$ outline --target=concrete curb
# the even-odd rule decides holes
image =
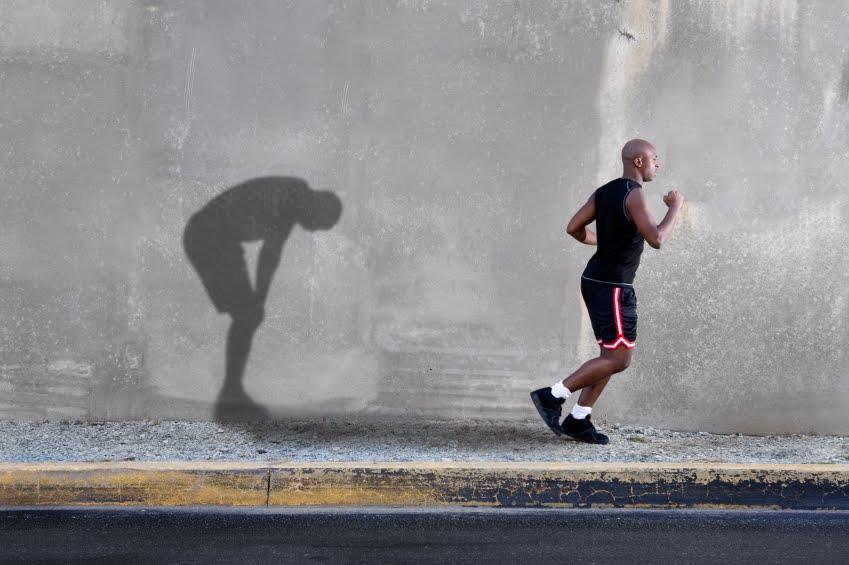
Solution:
[[[613,464],[474,462],[436,463],[306,463],[124,462],[116,463],[86,463],[0,464],[0,506],[174,506],[197,505],[253,506],[475,506],[561,508],[614,507],[641,508],[748,508],[849,510],[849,465],[759,465],[694,463],[660,464],[645,463]]]

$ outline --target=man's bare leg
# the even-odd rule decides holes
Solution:
[[[611,374],[605,378],[600,379],[593,384],[582,389],[577,404],[581,406],[592,407],[598,399],[612,376]],[[600,356],[603,356],[608,350],[600,347]],[[627,362],[631,362],[629,357]]]
[[[578,405],[588,407],[593,407],[596,401],[597,401],[603,390],[608,383],[612,376],[612,375],[598,381],[594,384],[588,387],[583,388],[577,402]]]
[[[586,362],[581,367],[560,383],[531,392],[531,398],[537,410],[550,429],[558,435],[565,435],[591,443],[604,444],[608,443],[608,438],[603,434],[598,433],[589,421],[589,415],[592,406],[598,398],[612,375],[626,369],[631,359],[631,351],[624,347],[611,350],[601,348],[599,357]],[[561,407],[566,397],[580,389],[583,389],[580,399],[569,416],[561,424],[559,420],[561,416]]]
[[[613,374],[617,373],[625,369],[631,361],[631,351],[624,347],[611,350],[602,348],[598,357],[585,363],[580,368],[567,378],[551,387],[551,395],[557,398],[564,399],[577,390],[582,389],[581,396],[570,413],[560,424],[560,431],[572,438],[596,444],[606,444],[610,441],[607,436],[597,431],[590,420],[590,415],[593,405],[598,398]]]
[[[601,349],[600,356],[585,363],[568,377],[562,381],[564,386],[572,392],[589,387],[603,380],[608,379],[613,375],[627,368],[631,360],[631,350],[621,347],[613,350]]]

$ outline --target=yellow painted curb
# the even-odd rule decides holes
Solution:
[[[267,504],[269,475],[268,469],[260,466],[206,466],[171,464],[94,464],[77,463],[73,464],[16,465],[12,464],[0,465],[0,506],[58,505],[82,506],[93,505],[126,505],[163,506],[201,505],[238,505],[259,506]]]
[[[302,506],[442,506],[446,505],[524,507],[680,507],[849,509],[849,464],[811,465],[688,463],[593,463],[435,462],[235,463],[200,462],[113,462],[104,463],[0,463],[0,506],[67,505],[120,505],[171,506],[197,505]]]

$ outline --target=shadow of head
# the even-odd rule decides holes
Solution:
[[[341,217],[342,209],[342,203],[338,196],[330,191],[322,191],[313,190],[304,180],[288,177],[265,177],[244,184],[255,183],[263,190],[269,191],[279,198],[274,198],[275,204],[279,208],[279,212],[290,215],[292,220],[308,231],[327,230],[335,226]]]
[[[331,229],[340,219],[342,211],[342,203],[338,196],[330,191],[313,190],[305,180],[295,177],[260,177],[243,182],[225,191],[216,197],[197,213],[196,217],[208,216],[223,228],[232,227],[239,231],[252,228],[258,233],[243,233],[247,237],[261,238],[264,232],[271,233],[297,224],[310,231]]]
[[[330,191],[313,191],[307,187],[306,191],[300,194],[299,200],[295,205],[297,216],[297,221],[300,226],[308,231],[325,230],[331,229],[340,220],[342,209],[342,203],[336,194]]]

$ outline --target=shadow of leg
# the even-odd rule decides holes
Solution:
[[[264,407],[258,404],[245,392],[242,382],[245,368],[250,351],[254,335],[261,322],[261,315],[253,315],[245,317],[234,317],[228,332],[226,358],[226,371],[224,384],[218,398],[214,416],[217,421],[260,421],[270,419],[270,414]]]

